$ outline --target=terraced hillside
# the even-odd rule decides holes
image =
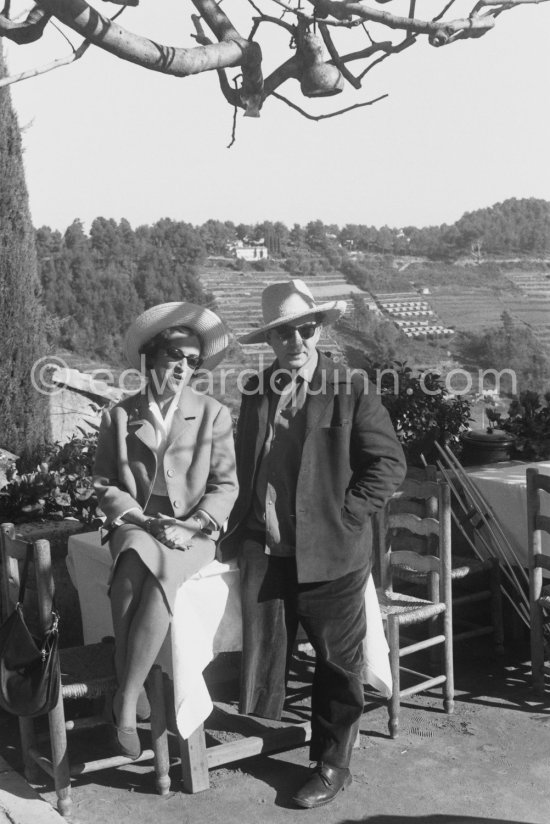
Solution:
[[[246,334],[261,326],[261,293],[268,284],[292,278],[289,274],[280,270],[260,272],[237,272],[226,269],[213,269],[203,271],[199,277],[205,290],[213,295],[212,307],[220,315],[236,338]],[[372,303],[372,296],[353,285],[348,283],[340,273],[328,273],[309,278],[307,282],[316,300],[320,303],[333,300],[351,300],[351,294],[363,294],[368,304]],[[242,346],[237,344],[233,349],[233,361],[244,361],[250,368],[261,368],[272,361],[272,351],[267,344]],[[324,330],[319,347],[336,355],[341,355],[338,345],[328,330]]]
[[[407,337],[421,340],[451,337],[454,332],[454,326],[444,326],[426,298],[416,291],[410,292],[378,293],[374,296],[384,315],[398,327]]]
[[[472,331],[479,331],[486,327],[499,325],[503,311],[510,310],[510,296],[502,297],[496,294],[494,290],[481,288],[461,290],[459,286],[452,290],[434,290],[429,297],[429,302],[445,326],[454,326],[457,330]]]
[[[525,324],[544,346],[550,346],[550,280],[545,294],[540,288],[537,292],[522,293],[504,292],[496,295],[494,290],[484,289],[466,289],[462,291],[437,291],[430,296],[429,301],[445,325],[454,325],[457,330],[476,331],[500,324],[502,313],[506,310],[518,324]]]
[[[510,302],[509,311],[520,321],[526,324],[543,345],[550,347],[550,275],[549,271],[529,272],[509,272],[508,277],[521,293],[518,299]]]

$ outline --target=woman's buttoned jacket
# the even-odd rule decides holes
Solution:
[[[144,510],[151,495],[157,471],[163,473],[175,517],[185,519],[198,509],[203,509],[220,525],[226,521],[237,496],[238,488],[236,476],[234,443],[231,417],[228,409],[213,398],[196,392],[191,387],[185,387],[182,391],[173,419],[162,461],[158,458],[154,415],[149,408],[146,390],[128,398],[103,413],[94,468],[94,485],[98,495],[99,505],[110,523],[128,510],[137,506]]]

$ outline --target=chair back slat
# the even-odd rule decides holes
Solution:
[[[451,508],[449,487],[446,482],[437,479],[435,467],[427,467],[425,471],[416,470],[414,477],[408,477],[386,506],[376,517],[375,538],[376,558],[379,574],[379,584],[382,589],[389,591],[393,590],[392,571],[402,566],[413,568],[413,558],[428,558],[425,562],[415,560],[414,572],[431,577],[434,596],[436,600],[440,598],[450,605],[452,599],[451,588]],[[437,559],[435,564],[429,558]]]
[[[399,550],[401,551],[392,552],[390,558],[390,564],[393,566],[402,567],[415,572],[426,574],[433,572],[439,573],[441,568],[441,562],[438,557],[430,555],[421,555],[414,551]]]
[[[550,518],[541,514],[541,492],[550,493],[550,477],[541,474],[537,468],[531,467],[526,470],[527,502],[527,526],[529,582],[530,628],[531,664],[533,685],[537,693],[544,694],[545,682],[545,636],[543,611],[539,601],[543,592],[544,581],[543,570],[550,570],[550,556],[543,554],[542,537],[542,531],[549,531]]]
[[[550,556],[545,555],[541,553],[541,554],[537,555],[534,561],[534,567],[545,570],[550,571]]]
[[[438,485],[437,481],[422,481],[418,479],[406,477],[392,499],[398,499],[402,497],[423,500],[428,500],[432,498],[437,500],[438,492]]]
[[[395,514],[390,513],[388,520],[388,526],[390,530],[406,530],[414,534],[427,537],[439,534],[439,521],[434,518],[422,518],[417,515],[406,512]]]
[[[543,530],[550,533],[550,516],[545,516],[540,514],[535,517],[534,525],[536,530]]]
[[[25,602],[26,606],[31,600],[31,596],[35,593],[37,597],[36,602],[38,626],[41,633],[45,633],[51,625],[51,617],[54,593],[54,583],[52,571],[50,546],[49,541],[42,539],[30,542],[16,536],[14,524],[1,524],[0,539],[2,579],[2,617],[6,618],[13,609],[18,600],[20,584],[20,572],[27,554],[28,547],[32,547],[32,558],[33,562],[30,566],[27,581]]]

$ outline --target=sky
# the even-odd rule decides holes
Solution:
[[[25,165],[33,224],[63,230],[77,217],[88,228],[95,216],[129,220],[133,227],[167,217],[198,225],[210,218],[247,223],[281,220],[289,226],[318,219],[341,226],[350,223],[397,227],[451,224],[463,214],[514,197],[550,198],[550,117],[549,106],[550,54],[550,2],[519,7],[499,16],[495,28],[481,39],[459,42],[437,49],[424,42],[390,59],[368,75],[363,90],[344,93],[324,102],[305,100],[292,80],[279,90],[312,112],[329,111],[389,93],[387,100],[320,123],[308,121],[275,99],[267,99],[259,119],[245,118],[239,110],[235,145],[229,150],[233,112],[223,98],[214,72],[187,78],[170,77],[129,64],[92,46],[79,62],[11,86],[13,100],[23,131]],[[192,46],[190,16],[195,7],[177,0],[142,0],[138,9],[126,9],[119,24],[169,45]],[[53,28],[37,44],[19,46],[3,41],[10,74],[38,66],[69,53],[71,48]],[[277,43],[284,60],[289,56],[287,34],[281,39],[261,38],[266,68],[272,67]],[[435,14],[433,0],[418,0],[416,16]],[[119,6],[98,2],[101,13],[114,14]],[[465,16],[471,7],[458,5],[456,16]],[[225,0],[224,9],[231,16],[234,0]],[[68,32],[74,44],[81,42],[74,33]]]

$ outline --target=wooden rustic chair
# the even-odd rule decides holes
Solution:
[[[401,699],[443,684],[444,710],[452,714],[454,707],[451,566],[451,523],[449,486],[439,481],[419,483],[416,490],[420,499],[435,497],[438,504],[438,518],[407,512],[393,512],[389,503],[377,517],[375,533],[378,546],[378,556],[381,586],[379,593],[379,600],[390,649],[390,662],[392,677],[392,695],[389,706],[389,730],[392,738],[397,737],[399,712]],[[437,645],[443,645],[444,651],[441,674],[431,677],[400,666],[401,659],[420,650],[430,649]],[[397,591],[404,574],[427,577],[429,589],[429,599]],[[401,628],[428,622],[427,637],[401,646]],[[421,679],[412,686],[402,689],[400,683],[401,670]],[[393,542],[398,536],[400,549],[394,549]]]
[[[453,582],[453,635],[454,643],[486,635],[493,635],[496,653],[501,655],[504,650],[504,638],[500,564],[498,558],[479,559],[473,556],[462,556],[452,550],[451,559],[451,578]],[[390,505],[393,512],[408,511],[421,516],[438,517],[438,503],[435,497],[423,500],[418,497],[418,485],[425,481],[437,481],[438,476],[436,466],[427,466],[423,468],[409,468],[406,479],[393,498]],[[486,624],[487,618],[483,617],[481,621],[473,621],[464,614],[468,605],[488,602],[490,611],[490,620]]]
[[[60,662],[62,687],[57,705],[48,715],[49,738],[51,758],[39,751],[33,718],[19,717],[21,745],[26,777],[31,782],[39,780],[40,768],[53,778],[58,800],[58,811],[66,817],[71,813],[70,781],[73,776],[132,763],[131,759],[121,756],[111,756],[97,760],[70,764],[67,749],[67,732],[93,727],[106,722],[102,716],[65,720],[65,701],[82,698],[93,699],[112,693],[116,687],[111,644],[100,643],[60,650]],[[14,526],[6,523],[1,525],[2,606],[4,616],[14,608],[18,598],[20,567],[26,556],[28,547],[32,546],[34,572],[33,581],[29,575],[27,590],[30,604],[25,603],[26,616],[35,607],[37,631],[42,634],[50,627],[54,592],[50,547],[48,540],[39,540],[29,543],[16,537]],[[138,761],[154,759],[158,792],[164,796],[170,789],[168,746],[162,674],[159,667],[153,667],[147,685],[151,708],[152,748],[143,751]]]
[[[550,476],[541,474],[537,468],[526,469],[527,489],[528,553],[529,569],[530,611],[530,637],[533,687],[536,693],[542,695],[545,687],[544,670],[545,652],[544,623],[548,620],[550,608],[550,583],[544,584],[543,570],[550,571],[550,556],[542,554],[542,532],[550,533],[550,516],[541,515],[541,493],[550,494]]]

